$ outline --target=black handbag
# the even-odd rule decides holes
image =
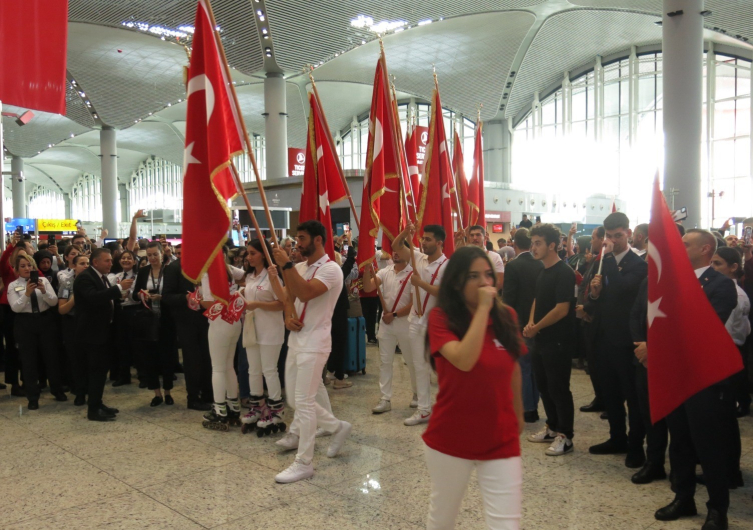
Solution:
[[[132,322],[135,329],[139,331],[138,340],[151,342],[155,342],[159,340],[160,322],[160,312],[151,308],[145,307],[142,305],[134,312]]]

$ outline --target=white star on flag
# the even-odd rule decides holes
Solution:
[[[183,175],[185,178],[186,172],[187,174],[188,165],[193,164],[201,164],[201,162],[192,155],[192,151],[195,144],[195,142],[191,142],[188,146],[186,146],[184,150],[183,169]]]
[[[448,190],[448,185],[446,182],[442,189],[442,200],[451,198],[451,197]]]
[[[648,302],[648,308],[647,313],[649,328],[651,327],[653,322],[655,318],[665,318],[668,316],[660,310],[660,306],[659,308],[662,298],[663,297],[659,297],[655,302]]]
[[[322,216],[326,214],[326,210],[329,205],[328,196],[328,191],[325,191],[319,198],[319,202],[320,208],[322,212]]]

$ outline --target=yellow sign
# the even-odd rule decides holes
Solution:
[[[39,232],[52,232],[77,231],[76,220],[66,219],[62,220],[58,219],[37,219],[37,228]]]

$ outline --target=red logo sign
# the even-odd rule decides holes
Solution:
[[[429,139],[429,128],[424,126],[417,126],[414,134],[418,134],[417,149],[417,160],[419,167],[419,172],[423,175],[424,169],[427,146]]]
[[[502,224],[493,224],[492,228],[492,232],[495,233],[503,233],[504,231],[504,225]]]
[[[303,176],[305,167],[305,149],[303,149],[288,147],[288,177]]]

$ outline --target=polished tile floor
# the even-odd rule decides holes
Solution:
[[[408,372],[399,354],[395,360],[395,393],[392,412],[375,417],[369,410],[378,402],[378,351],[370,346],[367,355],[367,374],[354,376],[352,389],[329,391],[336,416],[353,423],[353,434],[339,457],[329,460],[325,455],[328,439],[317,440],[314,478],[293,485],[275,485],[273,477],[293,461],[294,453],[279,453],[273,443],[280,435],[262,438],[241,434],[238,428],[226,434],[203,429],[199,412],[186,410],[181,376],[175,391],[176,405],[149,408],[150,393],[133,386],[106,389],[106,403],[121,410],[117,423],[86,422],[84,410],[68,403],[57,403],[46,393],[38,411],[28,412],[25,399],[0,396],[0,527],[6,529],[222,529],[417,529],[423,527],[428,506],[429,480],[423,458],[422,427],[403,427],[402,420],[411,414]],[[639,487],[629,482],[630,472],[619,457],[593,457],[586,452],[589,445],[606,439],[607,424],[595,415],[576,412],[575,453],[557,458],[544,456],[545,446],[523,442],[524,488],[522,528],[535,530],[562,529],[700,529],[703,515],[669,524],[654,521],[653,512],[673,498],[667,481]],[[732,529],[753,529],[753,419],[742,419],[745,488],[731,492],[730,524]],[[472,482],[456,525],[461,529],[483,529],[482,503],[478,489]],[[587,374],[574,370],[572,384],[576,407],[592,399]],[[458,425],[469,437],[483,429],[483,425]],[[706,490],[700,489],[696,499],[703,514]],[[484,406],[471,396],[458,396],[472,406]],[[527,433],[542,426],[526,425]]]

